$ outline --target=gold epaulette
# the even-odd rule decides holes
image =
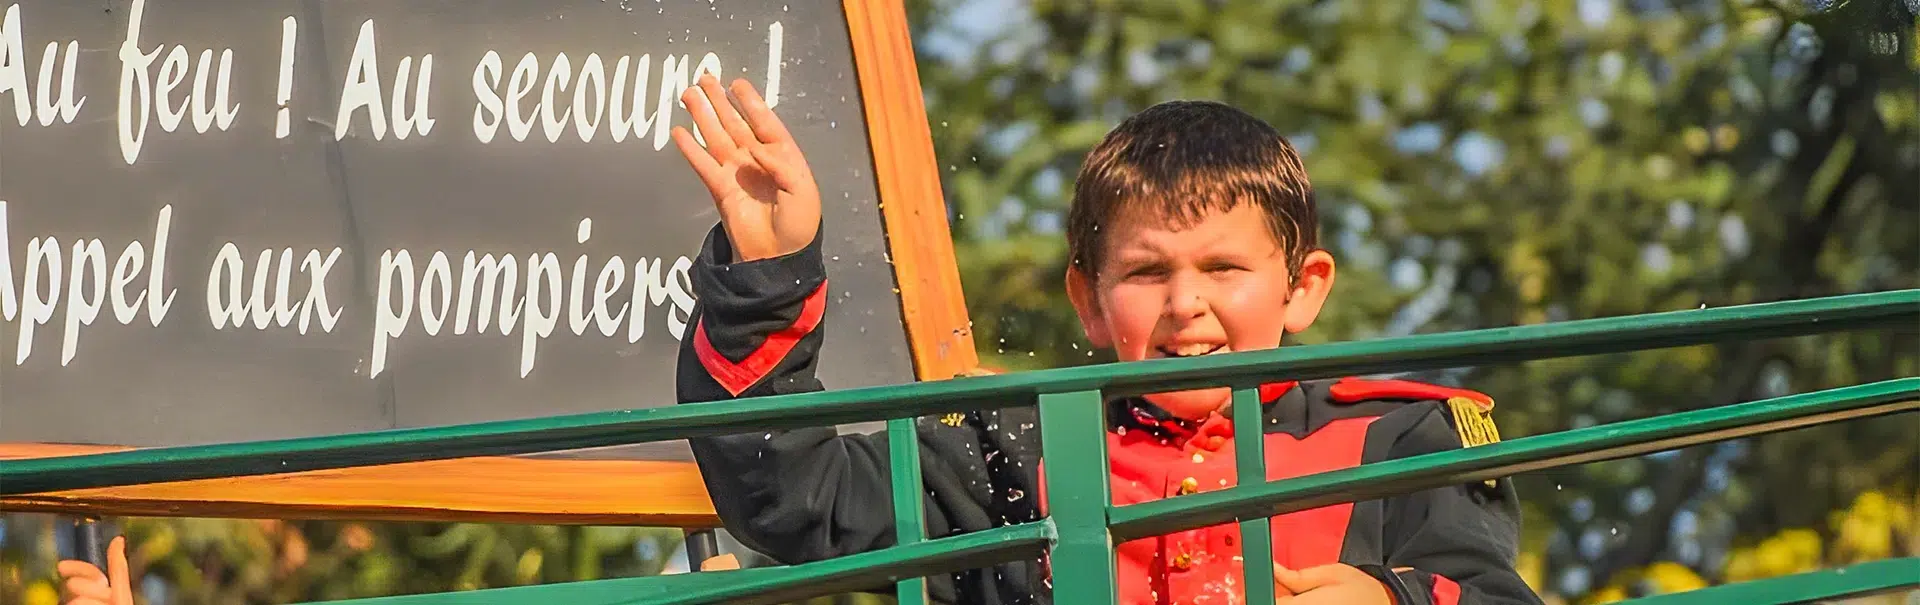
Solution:
[[[1452,397],[1447,400],[1455,426],[1464,447],[1473,447],[1500,442],[1498,430],[1491,416],[1490,410],[1491,406],[1467,397]],[[1497,488],[1497,480],[1490,479],[1484,482],[1490,488]]]

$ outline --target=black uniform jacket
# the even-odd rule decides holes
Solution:
[[[695,439],[690,444],[725,527],[744,544],[788,565],[882,549],[895,543],[886,434],[839,435],[833,426]],[[1275,557],[1295,567],[1338,561],[1358,566],[1411,567],[1412,573],[1374,572],[1403,585],[1410,603],[1540,603],[1514,570],[1519,520],[1513,488],[1504,479],[1492,487],[1479,482],[1350,505],[1337,525],[1287,523],[1292,515],[1325,514],[1325,508],[1275,518]],[[690,274],[697,302],[678,362],[677,389],[682,404],[822,390],[814,371],[823,339],[827,280],[819,242],[786,257],[731,264],[731,249],[721,228],[711,231]],[[918,419],[928,533],[935,538],[1041,519],[1043,514],[1038,416],[1031,406]],[[1342,461],[1319,454],[1310,465],[1345,466],[1463,447],[1457,407],[1463,397],[1492,407],[1481,395],[1415,383],[1347,380],[1293,383],[1280,380],[1264,389],[1269,452],[1306,451],[1286,444],[1360,419],[1365,424],[1340,446],[1355,454]],[[1220,419],[1203,424],[1173,419],[1140,399],[1112,401],[1107,415],[1116,502],[1219,488],[1232,481],[1232,456],[1215,456],[1226,469],[1193,462],[1220,445]],[[1121,544],[1122,602],[1181,602],[1182,573],[1238,575],[1238,569],[1207,571],[1206,560],[1226,564],[1219,549],[1238,528],[1232,524]],[[979,604],[1052,603],[1044,563],[1035,559],[929,578],[930,595],[939,602]],[[1272,478],[1314,470],[1269,455]]]

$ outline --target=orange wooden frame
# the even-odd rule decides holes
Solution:
[[[487,457],[335,470],[54,492],[0,498],[0,511],[39,512],[92,516],[173,516],[440,521],[713,527],[719,524],[696,466],[685,462],[613,460],[567,460]],[[975,373],[978,362],[964,300],[905,10],[900,0],[843,0],[873,157],[879,200],[916,376],[921,380],[940,380]],[[77,455],[124,449],[115,447],[0,443],[0,459]]]

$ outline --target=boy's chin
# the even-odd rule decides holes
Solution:
[[[1231,402],[1231,388],[1214,388],[1151,394],[1144,396],[1147,401],[1173,415],[1184,419],[1195,420],[1203,419],[1212,413],[1220,410]]]

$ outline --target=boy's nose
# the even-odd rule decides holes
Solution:
[[[1191,280],[1175,280],[1170,290],[1167,310],[1170,316],[1176,319],[1191,319],[1205,315],[1208,311],[1209,306],[1200,288],[1195,284],[1185,283]]]

